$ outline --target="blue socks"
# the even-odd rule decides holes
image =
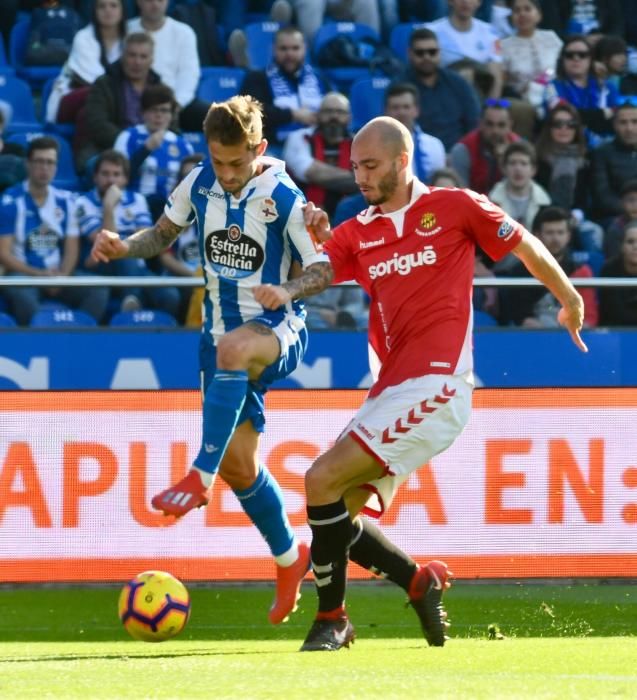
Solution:
[[[263,536],[273,555],[277,557],[286,553],[292,548],[295,542],[295,536],[290,524],[284,507],[282,491],[278,483],[271,475],[265,466],[261,464],[259,473],[254,483],[247,489],[234,491],[245,512]]]
[[[204,395],[203,408],[203,419],[202,444],[199,453],[194,461],[194,465],[202,471],[212,474],[216,473],[232,436],[245,401],[248,383],[248,376],[245,370],[217,370]]]

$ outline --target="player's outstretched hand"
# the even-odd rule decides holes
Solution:
[[[129,248],[128,243],[121,239],[117,233],[102,229],[97,235],[91,251],[90,257],[97,262],[102,262],[107,263],[111,260],[121,258],[125,256]]]
[[[255,300],[265,308],[272,310],[276,310],[285,304],[289,302],[292,298],[289,292],[283,286],[268,284],[259,285],[254,288],[254,294]]]
[[[580,336],[580,330],[582,329],[584,316],[584,309],[583,302],[575,306],[569,307],[562,307],[558,313],[558,322],[568,330],[575,345],[583,352],[588,352],[588,348]]]
[[[331,238],[331,230],[327,213],[322,209],[315,206],[313,202],[309,202],[303,207],[305,224],[307,229],[316,240],[321,243]]]

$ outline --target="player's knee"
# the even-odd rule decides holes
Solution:
[[[235,491],[248,489],[254,482],[257,477],[257,471],[252,463],[246,462],[234,462],[221,465],[219,475],[228,486]]]
[[[319,457],[305,474],[305,483],[306,495],[309,501],[319,498],[322,499],[338,490],[339,486],[338,474],[330,466],[329,462]]]
[[[232,370],[247,369],[251,359],[251,351],[250,344],[246,339],[229,334],[220,338],[217,348],[217,355],[216,362],[218,368],[223,369]]]

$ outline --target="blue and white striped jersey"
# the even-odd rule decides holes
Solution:
[[[144,195],[155,194],[167,198],[176,183],[181,162],[184,157],[193,153],[193,147],[182,136],[168,130],[161,145],[147,156],[141,166],[137,177],[131,179],[129,187]],[[150,134],[147,128],[143,125],[137,125],[122,131],[118,136],[114,144],[114,149],[120,152],[131,160],[136,152],[143,148]]]
[[[316,262],[328,261],[327,256],[314,243],[304,224],[303,213],[304,197],[285,171],[284,162],[263,156],[260,161],[267,166],[262,173],[249,181],[237,197],[225,192],[217,181],[209,159],[195,167],[172,193],[165,208],[165,214],[176,225],[185,227],[196,221],[199,235],[199,247],[206,285],[206,296],[204,302],[204,332],[211,331],[215,342],[223,334],[258,316],[268,313],[254,298],[252,289],[259,284],[279,284],[288,280],[293,260],[299,260],[304,268]],[[302,304],[295,301],[286,309],[303,318],[305,314]]]
[[[67,237],[75,237],[79,235],[75,206],[75,196],[72,192],[49,186],[47,199],[43,205],[39,208],[28,191],[28,185],[26,181],[4,191],[0,200],[0,235],[14,235],[12,254],[18,259],[34,268],[54,270],[59,268],[62,258],[63,241]]]
[[[126,238],[140,229],[150,227],[153,223],[146,199],[140,194],[125,188],[122,192],[122,196],[114,211],[115,229],[122,238]],[[96,188],[78,197],[76,203],[76,209],[81,240],[81,246],[80,261],[84,264],[86,259],[89,255],[92,247],[91,234],[103,228],[103,208],[102,201]]]
[[[114,212],[116,230],[122,238],[126,238],[136,231],[152,225],[152,220],[146,199],[140,194],[127,189],[122,191],[122,197],[116,206]],[[96,189],[79,196],[76,203],[80,234],[83,238],[102,228],[103,208],[102,201]]]

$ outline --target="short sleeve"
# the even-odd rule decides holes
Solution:
[[[466,201],[458,204],[465,212],[469,231],[475,241],[492,259],[497,261],[513,250],[521,240],[525,229],[498,206],[492,202],[485,196],[469,190],[458,190],[458,195]]]
[[[334,273],[333,283],[337,283],[355,280],[354,258],[351,253],[351,250],[348,244],[347,227],[347,221],[345,223],[336,227],[332,232],[332,236],[324,245],[324,249],[329,257]]]
[[[9,194],[5,194],[0,197],[0,235],[13,235],[15,231],[16,218],[17,210],[14,197]]]
[[[297,197],[292,207],[287,224],[287,233],[292,244],[298,253],[304,270],[310,265],[319,262],[329,262],[328,258],[323,249],[323,245],[315,241],[307,229],[305,225],[302,207],[303,203],[301,199]]]
[[[307,182],[306,173],[312,165],[314,160],[307,137],[310,131],[303,129],[291,132],[286,139],[283,150],[283,159],[286,163],[288,169],[298,181]]]
[[[202,166],[196,166],[177,186],[170,195],[164,209],[164,213],[172,222],[181,227],[185,227],[193,223],[195,216],[194,210],[191,198],[191,193],[194,182],[202,170]]]

